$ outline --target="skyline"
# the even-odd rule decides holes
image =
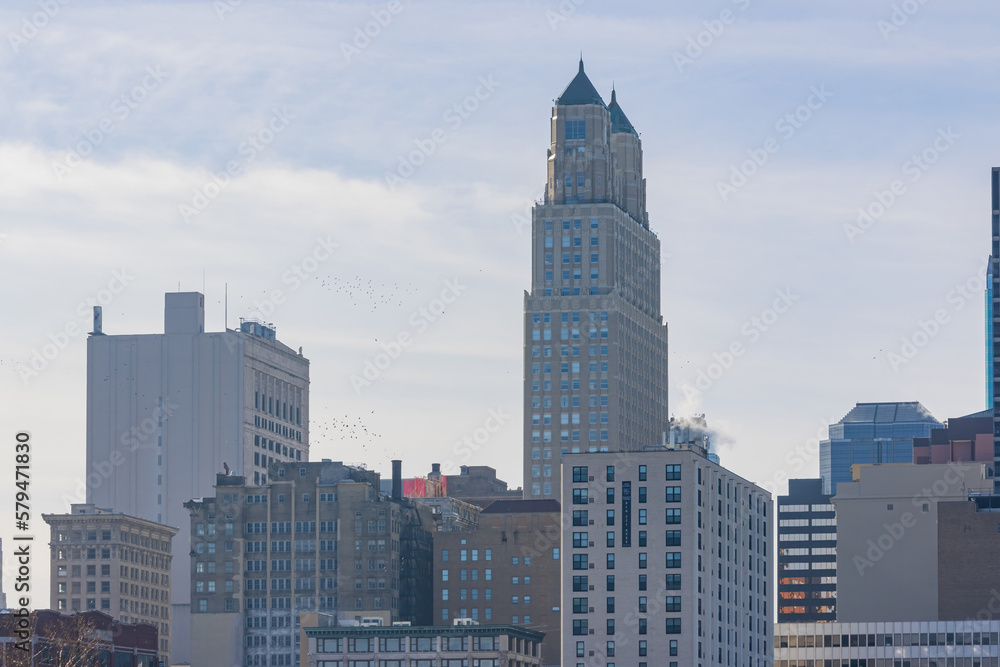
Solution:
[[[923,6],[894,32],[879,31],[894,3],[759,6],[748,1],[667,8],[648,3],[612,8],[583,2],[564,15],[555,2],[468,7],[456,3],[359,5],[235,3],[220,17],[212,5],[110,3],[64,7],[26,43],[0,47],[0,73],[7,91],[0,116],[0,259],[6,269],[2,396],[10,429],[26,429],[55,455],[35,458],[35,535],[41,535],[38,514],[65,511],[62,494],[83,478],[87,299],[104,299],[104,330],[119,334],[161,333],[164,291],[206,289],[206,330],[223,329],[224,283],[229,283],[229,328],[256,310],[276,324],[279,339],[312,361],[312,459],[358,460],[387,473],[389,459],[402,458],[406,477],[427,473],[431,463],[492,465],[514,487],[520,478],[521,416],[522,292],[530,287],[530,205],[542,192],[550,103],[573,75],[581,47],[591,80],[606,99],[612,88],[643,139],[650,223],[664,245],[662,311],[671,328],[670,409],[677,416],[706,412],[724,466],[757,483],[818,474],[818,455],[804,457],[822,425],[838,420],[860,401],[921,401],[939,421],[983,409],[984,279],[989,243],[989,139],[998,136],[993,64],[998,49],[988,29],[1000,10],[985,3]],[[745,349],[694,403],[682,391],[736,344]],[[16,369],[61,332],[68,342],[37,376],[24,383]],[[939,310],[948,318],[916,356],[893,370],[891,361]],[[895,182],[905,188],[862,234],[847,231]],[[351,384],[392,340],[402,353],[366,387]],[[392,17],[358,54],[341,49],[383,8]],[[83,141],[94,153],[61,177],[54,166]],[[186,222],[183,207],[214,182],[220,193]],[[0,26],[18,35],[28,11],[2,11]],[[701,54],[679,65],[674,57],[707,30]],[[731,170],[767,158],[741,186]],[[925,172],[911,157],[933,148],[939,155]],[[481,443],[475,440],[495,414],[509,416]],[[399,184],[387,182],[408,160],[414,172]],[[229,161],[242,173],[221,186]],[[604,35],[629,35],[627,49]]]

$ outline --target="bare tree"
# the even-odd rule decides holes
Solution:
[[[102,634],[93,619],[81,614],[70,617],[46,617],[33,614],[31,621],[31,638],[28,642],[29,650],[22,650],[9,643],[6,647],[6,665],[13,667],[93,667],[100,664],[99,655],[101,648],[110,649],[108,642],[102,638]]]

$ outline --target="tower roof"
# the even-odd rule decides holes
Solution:
[[[639,135],[617,102],[615,89],[613,87],[611,101],[608,107],[610,114],[612,127],[611,129],[612,133],[631,133],[637,136]]]
[[[606,106],[602,98],[585,73],[582,57],[579,63],[579,70],[577,74],[563,92],[556,100],[556,106],[595,104]]]

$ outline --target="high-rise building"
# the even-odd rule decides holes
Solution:
[[[836,621],[837,574],[836,551],[837,530],[835,513],[830,496],[822,493],[822,479],[789,479],[787,496],[779,496],[777,508],[778,570],[778,623]]]
[[[596,664],[674,667],[726,665],[733,667],[762,667],[771,666],[773,603],[770,598],[772,501],[769,493],[709,460],[705,449],[691,445],[656,451],[570,454],[563,458],[562,611],[563,665],[582,667]]]
[[[990,256],[987,271],[985,296],[986,332],[986,355],[985,372],[987,396],[987,409],[993,409],[995,373],[993,362],[993,259]]]
[[[0,610],[7,609],[6,600],[6,596],[3,590],[2,572],[4,572],[3,565],[3,556],[2,539],[0,539]]]
[[[556,101],[552,110],[550,146],[547,153],[547,180],[543,201],[534,207],[532,217],[532,290],[525,294],[524,397],[524,498],[559,498],[561,454],[590,450],[637,451],[646,445],[660,442],[667,427],[667,329],[660,311],[660,242],[649,226],[640,136],[617,102],[615,90],[607,106],[584,72],[582,60],[577,74]]]
[[[823,494],[835,496],[838,483],[852,481],[851,467],[856,464],[887,463],[913,463],[914,438],[930,438],[931,429],[943,429],[943,424],[936,419],[918,402],[901,402],[897,403],[859,403],[840,421],[829,426],[829,439],[820,442],[820,476],[823,481]]]
[[[560,663],[560,584],[561,580],[560,541],[560,506],[557,500],[497,500],[480,513],[478,529],[473,532],[435,533],[434,538],[435,564],[434,625],[449,625],[459,619],[485,624],[511,624],[546,634],[539,655],[542,665],[559,667]]]
[[[50,527],[51,570],[50,575],[50,603],[52,609],[64,613],[99,610],[125,624],[145,623],[157,629],[159,658],[170,665],[170,638],[172,629],[170,576],[172,555],[171,541],[179,529],[85,504],[73,504],[69,514],[43,514],[42,518]]]
[[[1000,362],[1000,338],[994,333],[1000,330],[997,320],[1000,316],[1000,167],[993,167],[991,175],[991,230],[990,281],[989,289],[991,304],[989,309],[990,321],[988,329],[990,333],[990,371],[988,375],[993,381],[990,392],[991,400],[990,407],[993,412],[993,427],[995,458],[994,470],[1000,469],[1000,417],[1000,391],[996,385],[1000,375],[997,371],[997,366]],[[995,478],[994,493],[1000,493],[1000,478]]]
[[[226,467],[258,484],[267,483],[266,466],[272,461],[308,461],[309,361],[277,340],[273,326],[245,320],[239,330],[205,333],[204,295],[197,293],[167,293],[165,299],[164,334],[104,335],[99,309],[95,314],[94,330],[88,338],[86,502],[124,514],[178,527],[189,524],[183,502],[212,493],[216,473]],[[189,662],[190,566],[189,530],[184,529],[173,540],[172,589],[172,659],[181,664]]]
[[[402,481],[395,461],[392,497],[379,493],[379,474],[335,461],[316,462],[276,462],[269,465],[267,486],[252,485],[242,476],[218,475],[214,496],[186,502],[189,512],[192,576],[188,583],[192,600],[192,667],[296,665],[300,651],[300,619],[302,613],[319,612],[336,617],[336,623],[378,618],[386,625],[399,621],[430,626],[432,609],[432,533],[435,527],[431,510],[402,497]]]

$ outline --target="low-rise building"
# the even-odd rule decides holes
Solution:
[[[965,620],[959,621],[904,622],[862,622],[778,623],[774,631],[774,667],[998,667],[1000,663],[1000,620]]]
[[[51,610],[35,610],[25,619],[12,613],[0,614],[0,665],[7,667],[59,667],[66,665],[93,667],[156,667],[169,664],[159,650],[157,629],[155,625],[120,623],[109,615],[98,611],[89,611],[71,615],[64,615]]]
[[[308,638],[307,662],[301,663],[305,667],[542,667],[540,647],[544,634],[512,625],[463,625],[424,627],[369,627],[307,628],[303,631]]]
[[[168,665],[170,657],[172,539],[179,529],[87,504],[72,504],[70,514],[43,514],[42,518],[50,527],[50,606],[58,612],[101,611],[126,624],[146,623],[157,627],[160,656]]]

